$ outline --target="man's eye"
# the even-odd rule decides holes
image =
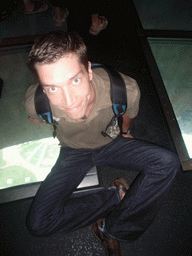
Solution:
[[[50,92],[55,92],[59,89],[54,86],[51,86],[49,89]]]
[[[74,78],[73,81],[74,86],[75,85],[79,83],[80,82],[80,78]]]

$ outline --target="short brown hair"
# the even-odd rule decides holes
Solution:
[[[35,72],[36,72],[36,70],[35,66],[38,64],[48,64],[56,61],[62,57],[70,53],[75,53],[77,56],[80,62],[85,66],[86,70],[88,70],[88,61],[87,48],[83,40],[77,33],[73,32],[67,33],[69,32],[63,31],[51,31],[51,32],[36,39],[29,54],[29,60],[28,65],[31,70]]]

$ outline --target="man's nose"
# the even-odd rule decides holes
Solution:
[[[66,107],[70,107],[74,105],[75,97],[74,92],[69,88],[63,88],[62,93],[63,100]]]

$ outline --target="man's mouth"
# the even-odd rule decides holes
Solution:
[[[75,112],[76,111],[81,107],[82,103],[80,103],[74,107],[70,108],[66,108],[64,109],[68,112]]]

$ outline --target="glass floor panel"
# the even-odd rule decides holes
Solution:
[[[18,185],[34,182],[41,181],[46,177],[57,158],[59,151],[58,141],[54,140],[52,137],[52,127],[48,125],[37,126],[29,122],[23,105],[24,98],[27,88],[32,84],[37,82],[35,77],[28,69],[27,64],[28,54],[31,46],[21,46],[23,47],[9,48],[5,51],[1,50],[0,65],[0,77],[4,80],[4,85],[2,91],[0,112],[1,120],[0,132],[1,136],[0,155],[0,188],[6,188]]]
[[[192,71],[192,40],[164,39],[148,39],[149,44],[156,62],[162,78],[173,109],[186,147],[190,158],[192,158]]]

